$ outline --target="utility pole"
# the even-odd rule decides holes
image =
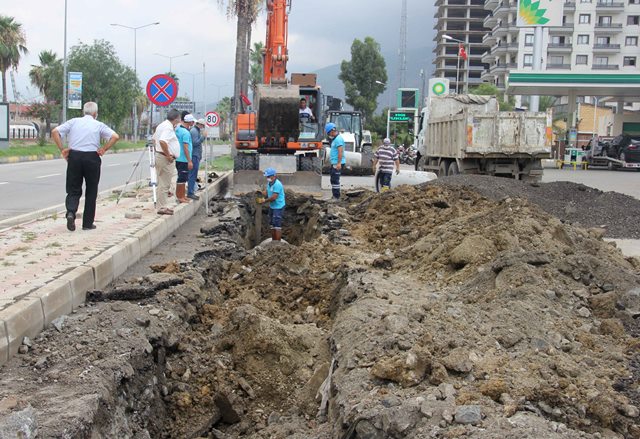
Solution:
[[[402,5],[401,20],[400,39],[399,62],[399,88],[405,87],[406,82],[407,60],[407,0],[403,0]]]
[[[63,93],[62,98],[63,102],[62,117],[62,123],[66,122],[67,118],[67,102],[68,98],[67,83],[68,77],[67,69],[68,71],[67,48],[67,0],[65,0],[64,15],[64,50],[63,73]]]

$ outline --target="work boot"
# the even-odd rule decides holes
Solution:
[[[75,214],[72,212],[67,212],[66,216],[67,224],[67,229],[70,231],[75,231],[76,228],[75,223]]]
[[[282,231],[280,230],[274,230],[274,236],[276,236],[272,239],[275,241],[280,242],[281,240]]]
[[[187,198],[194,200],[198,200],[201,198],[197,195],[193,194],[189,194],[188,193]]]
[[[176,185],[176,197],[178,202],[181,203],[188,203],[192,200],[186,198],[186,184],[184,183],[179,183],[177,184]]]

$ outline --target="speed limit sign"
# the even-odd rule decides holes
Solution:
[[[219,125],[220,121],[220,117],[218,113],[211,111],[213,112],[208,112],[206,115],[206,125],[210,127],[215,127]]]

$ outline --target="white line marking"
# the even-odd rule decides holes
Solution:
[[[105,166],[108,167],[120,166],[121,165],[117,163],[115,163],[117,164],[112,164]]]
[[[57,174],[52,174],[41,176],[36,177],[36,179],[40,179],[45,178],[56,176],[63,175],[59,173],[55,173]]]
[[[1,185],[9,184],[9,182],[0,182],[0,186]]]

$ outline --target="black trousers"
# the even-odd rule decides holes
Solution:
[[[67,194],[65,203],[67,212],[71,212],[75,215],[78,209],[82,191],[83,179],[85,183],[85,202],[83,214],[83,227],[88,227],[94,224],[96,205],[101,168],[101,158],[97,152],[83,152],[71,150],[68,157],[68,162],[66,178],[66,190]]]

